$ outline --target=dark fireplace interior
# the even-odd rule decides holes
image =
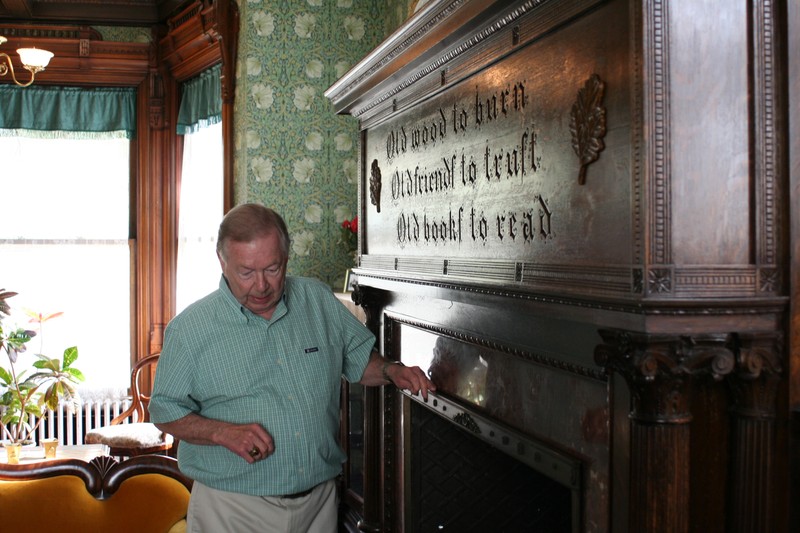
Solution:
[[[393,338],[398,339],[403,362],[422,367],[437,385],[437,391],[426,401],[406,393],[407,406],[403,437],[407,444],[404,459],[404,531],[411,533],[446,532],[502,532],[573,533],[581,530],[586,499],[585,482],[587,458],[574,453],[572,441],[580,436],[554,432],[551,425],[565,419],[576,420],[570,397],[581,396],[580,379],[503,351],[498,343],[490,348],[474,337],[469,341],[392,320]],[[549,384],[571,394],[562,398],[558,407],[543,399],[525,384],[535,383],[544,391]],[[570,424],[571,432],[580,431],[580,424]]]
[[[570,533],[575,527],[572,507],[573,493],[571,489],[475,436],[469,431],[417,402],[411,402],[410,503],[406,524],[408,532],[509,532]]]

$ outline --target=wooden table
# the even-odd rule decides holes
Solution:
[[[46,459],[44,453],[44,448],[40,446],[22,448],[19,465],[23,465],[56,460],[61,459],[79,459],[88,462],[97,457],[108,455],[110,450],[108,446],[104,444],[87,444],[83,445],[59,445],[56,451],[56,455],[54,459]],[[7,457],[6,450],[0,445],[0,464],[7,464]]]

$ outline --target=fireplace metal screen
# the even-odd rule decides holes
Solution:
[[[504,532],[569,533],[577,529],[574,490],[532,468],[519,460],[476,437],[469,431],[441,416],[432,410],[412,400],[411,414],[410,479],[406,517],[406,529],[409,533],[450,532],[500,533]]]

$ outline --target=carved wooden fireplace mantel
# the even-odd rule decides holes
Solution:
[[[448,490],[471,495],[479,481],[456,484],[436,458],[438,446],[484,457],[472,438],[531,469],[520,482],[524,496],[517,508],[535,505],[535,485],[554,482],[566,492],[544,505],[567,506],[568,520],[551,524],[555,531],[788,532],[788,368],[787,195],[786,140],[780,133],[787,113],[780,2],[669,2],[662,0],[439,0],[426,3],[400,28],[326,92],[336,111],[357,117],[361,129],[359,203],[361,226],[355,297],[387,356],[426,368],[440,389],[428,402],[393,389],[364,391],[363,450],[363,485],[347,500],[351,523],[364,531],[425,531],[427,527],[471,523],[490,511],[493,523],[551,520],[547,513],[520,516],[503,508],[502,488],[473,510],[449,508]],[[472,479],[501,479],[506,468],[488,456],[470,469]],[[427,418],[431,414],[461,427],[453,435]]]

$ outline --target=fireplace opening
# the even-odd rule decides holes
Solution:
[[[579,530],[580,467],[573,460],[561,457],[541,444],[494,427],[479,415],[460,409],[458,405],[440,397],[426,406],[412,399],[410,413],[410,443],[407,468],[410,483],[407,487],[406,531],[421,533],[439,532],[514,533],[571,533]]]

